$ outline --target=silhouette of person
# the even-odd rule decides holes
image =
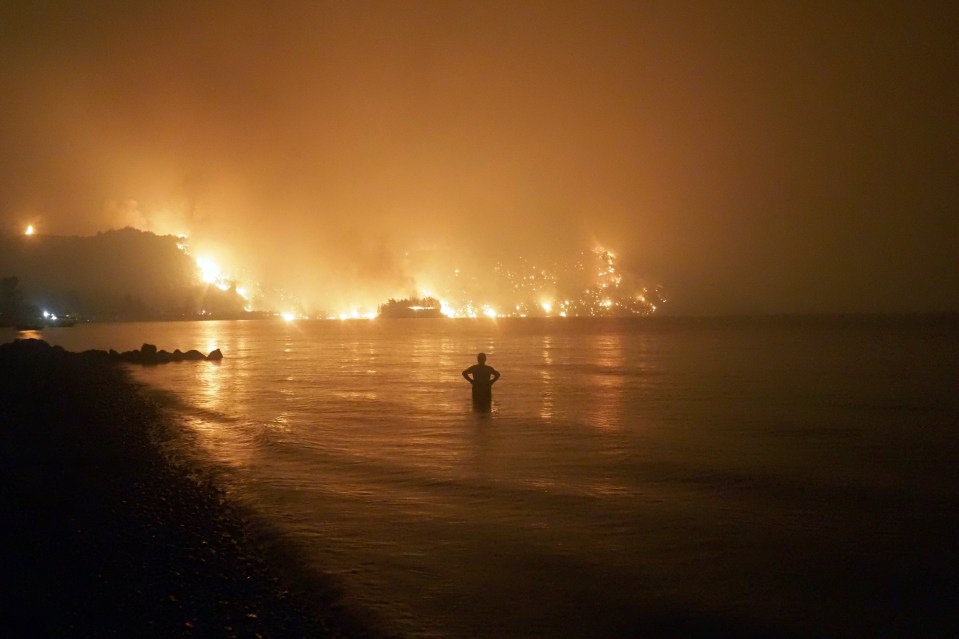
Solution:
[[[491,407],[491,386],[501,377],[500,373],[490,366],[486,365],[486,353],[477,353],[477,364],[471,366],[462,372],[463,377],[472,384],[472,398],[474,410],[489,411]]]

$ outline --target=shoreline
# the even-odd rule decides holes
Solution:
[[[212,481],[165,456],[157,439],[170,427],[163,409],[151,402],[124,370],[101,358],[67,351],[38,340],[18,340],[0,346],[0,481],[5,488],[0,499],[0,514],[7,541],[3,546],[4,595],[7,611],[0,623],[3,636],[144,637],[381,637],[340,604],[336,583],[330,578],[300,569],[294,552],[286,549],[264,522],[258,522],[226,496]]]

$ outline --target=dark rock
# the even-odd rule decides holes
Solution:
[[[16,339],[15,341],[3,345],[3,349],[9,349],[14,352],[33,353],[48,351],[51,349],[50,345],[43,340],[35,339]]]
[[[157,357],[157,348],[155,345],[144,343],[139,352],[139,361],[144,364],[155,364],[158,362]]]
[[[198,361],[205,360],[218,361],[224,358],[220,349],[215,349],[206,357],[199,351],[194,349],[184,352],[177,348],[173,353],[165,350],[157,350],[156,346],[151,344],[144,344],[141,350],[133,350],[121,352],[112,349],[108,351],[99,349],[92,349],[78,353],[71,353],[58,346],[52,346],[43,340],[37,339],[17,339],[10,343],[0,344],[0,353],[6,351],[15,353],[19,356],[35,358],[40,357],[53,357],[57,355],[67,355],[71,357],[82,357],[87,360],[108,361],[117,361],[145,365],[150,365],[183,361]]]

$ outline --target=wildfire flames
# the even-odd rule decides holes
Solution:
[[[507,266],[501,263],[496,265],[492,279],[501,292],[497,297],[498,305],[474,299],[466,286],[455,290],[452,285],[440,295],[421,290],[421,295],[434,297],[439,300],[442,313],[449,317],[529,317],[533,316],[586,317],[621,315],[651,315],[665,301],[660,287],[628,286],[616,266],[616,256],[611,250],[601,247],[571,264],[559,264],[547,269],[527,264],[522,258],[519,265]],[[459,269],[453,269],[453,281],[461,279]]]
[[[616,265],[616,253],[600,246],[589,253],[584,253],[571,263],[559,264],[546,268],[530,265],[521,257],[518,264],[506,265],[498,262],[488,276],[476,275],[469,278],[457,268],[453,268],[443,277],[419,276],[422,281],[440,281],[444,284],[434,289],[418,289],[416,299],[431,299],[437,306],[426,307],[409,301],[410,316],[436,314],[437,307],[441,315],[452,318],[549,317],[591,317],[653,314],[665,300],[660,287],[628,285]],[[245,309],[251,312],[254,308],[250,289],[261,291],[258,284],[240,286],[236,278],[225,274],[218,261],[207,254],[192,256],[188,249],[186,236],[180,236],[179,249],[194,259],[198,280],[224,291],[233,291],[247,302]],[[339,311],[323,313],[318,317],[343,320],[358,319],[374,319],[379,315],[378,310],[361,304],[351,304]],[[289,309],[303,307],[288,297],[280,309],[259,308],[289,321],[311,318],[310,314]],[[482,293],[471,288],[495,289],[496,292]],[[478,282],[486,286],[471,286]]]

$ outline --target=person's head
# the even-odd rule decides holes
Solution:
[[[483,364],[484,364],[487,358],[486,354],[482,352],[481,352],[477,354],[477,359],[478,363]]]

